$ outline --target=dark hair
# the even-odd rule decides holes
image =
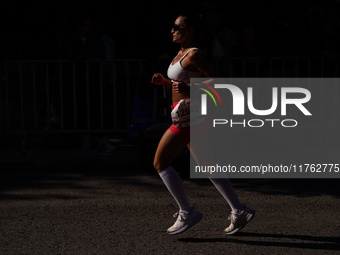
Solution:
[[[196,42],[198,47],[206,51],[209,53],[211,49],[212,33],[208,26],[208,23],[204,15],[200,14],[190,13],[184,13],[179,15],[177,15],[185,18],[184,20],[187,26],[192,28],[194,32],[194,36],[195,42]]]

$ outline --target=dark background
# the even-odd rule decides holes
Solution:
[[[75,17],[84,12],[94,17],[96,21],[107,25],[108,35],[115,41],[117,49],[116,58],[146,58],[158,56],[176,49],[176,45],[172,44],[170,35],[171,25],[178,14],[188,9],[193,10],[208,16],[219,24],[220,28],[226,28],[231,31],[236,42],[232,49],[233,56],[245,56],[242,46],[245,30],[250,27],[252,32],[256,34],[256,51],[247,54],[254,56],[301,56],[337,58],[339,49],[339,0],[313,1],[307,0],[291,1],[282,0],[270,1],[266,0],[256,1],[248,0],[226,1],[183,1],[173,0],[157,1],[153,0],[147,1],[126,0],[122,1],[92,0],[76,0],[72,1],[58,0],[40,0],[28,1],[8,0],[1,3],[1,10],[3,19],[1,40],[2,48],[1,58],[3,61],[17,59],[46,59],[65,58],[64,48],[66,39],[73,31]]]
[[[144,76],[138,81],[140,85],[137,92],[143,91],[142,95],[129,91],[132,100],[139,99],[134,106],[132,115],[137,118],[144,117],[143,108],[139,105],[153,107],[153,100],[149,81],[153,72],[165,72],[168,64],[178,50],[178,45],[173,43],[171,37],[171,27],[178,15],[189,10],[201,14],[205,17],[224,50],[221,68],[223,75],[231,75],[235,77],[276,77],[294,76],[301,77],[339,77],[340,35],[340,0],[300,0],[296,1],[290,0],[248,0],[222,1],[212,0],[206,1],[152,0],[148,1],[126,0],[122,1],[94,0],[39,0],[29,1],[7,0],[1,2],[1,38],[0,65],[1,83],[6,85],[5,72],[6,62],[13,60],[31,60],[57,60],[69,58],[67,47],[69,38],[76,33],[78,17],[84,15],[92,17],[96,32],[103,31],[115,42],[115,59],[147,59],[152,61],[146,68]],[[13,96],[12,109],[18,109],[14,113],[6,111],[6,100],[2,100],[0,115],[1,121],[0,130],[5,133],[11,131],[6,129],[5,116],[11,117],[18,122],[20,99],[16,89],[20,86],[18,73],[13,73],[11,77],[16,79],[16,86],[9,86]],[[39,133],[46,125],[50,128],[50,121],[46,105],[40,102],[41,114]],[[124,111],[119,123],[131,124]],[[271,63],[271,59],[290,57],[290,62],[279,61]],[[0,86],[0,96],[7,97],[5,86]],[[159,109],[168,108],[167,102],[163,101],[158,104]],[[57,140],[64,146],[65,140],[53,137],[51,145]],[[233,69],[227,64],[230,59],[234,60],[239,57],[241,61],[233,61]],[[40,85],[44,88],[46,76],[41,75]],[[120,71],[118,77],[125,82],[126,74]],[[58,76],[51,76],[51,80],[58,83]],[[33,93],[27,90],[28,103]],[[24,81],[30,82],[32,78],[31,74]],[[256,61],[247,61],[249,57],[255,57]],[[47,93],[41,90],[43,100]],[[275,71],[269,73],[265,71],[271,68]],[[136,81],[133,85],[132,89],[137,89]],[[113,99],[109,97],[107,102],[112,103]],[[108,118],[111,125],[112,118],[109,114]],[[130,74],[129,79],[134,76],[136,72]],[[110,115],[113,107],[109,104]],[[9,138],[10,144],[13,144],[13,139]],[[26,117],[32,122],[31,115]],[[264,57],[265,61],[256,60]],[[163,122],[163,115],[158,118]],[[51,126],[57,130],[59,126]],[[287,71],[284,75],[281,69]],[[71,93],[64,92],[70,97]],[[301,62],[294,61],[300,58]]]
[[[204,182],[186,182],[190,195],[199,210],[205,213],[205,220],[193,231],[188,231],[184,236],[171,238],[163,232],[172,222],[171,215],[176,209],[171,198],[152,167],[154,148],[159,139],[144,140],[140,150],[131,149],[130,144],[111,154],[99,154],[95,152],[63,150],[50,152],[45,148],[79,148],[82,141],[52,133],[48,136],[19,134],[19,138],[10,136],[3,132],[0,137],[1,200],[0,209],[0,245],[2,254],[75,254],[186,254],[223,254],[227,250],[229,254],[334,254],[339,248],[339,222],[335,216],[339,213],[339,179],[329,180],[247,180],[234,183],[241,199],[257,211],[256,220],[239,236],[226,239],[220,236],[230,210],[212,186],[206,186]],[[197,9],[211,17],[219,17],[218,24],[232,34],[236,42],[230,51],[230,56],[299,56],[337,59],[339,50],[339,1],[283,0],[265,0],[205,1],[202,5],[199,1],[157,0],[150,1],[64,0],[3,0],[0,5],[1,21],[0,67],[10,60],[65,59],[65,44],[69,35],[74,31],[74,20],[79,14],[86,12],[95,17],[98,23],[106,23],[109,36],[116,42],[116,58],[154,58],[166,53],[173,54],[179,47],[171,42],[170,30],[176,16],[186,9]],[[173,165],[183,175],[187,174],[187,153]],[[0,131],[7,131],[3,121],[4,100],[0,112]],[[245,37],[250,44],[250,51],[244,51]],[[8,152],[2,148],[16,148],[14,152]],[[143,176],[146,171],[155,176]],[[0,85],[6,84],[3,78]],[[244,31],[253,31],[245,35]]]

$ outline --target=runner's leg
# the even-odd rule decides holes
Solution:
[[[180,211],[185,212],[190,212],[190,204],[187,197],[184,187],[183,183],[179,175],[171,166],[171,164],[175,158],[187,145],[185,141],[173,133],[168,129],[164,134],[160,141],[157,149],[155,155],[154,162],[154,166],[169,191],[175,200],[179,207]]]

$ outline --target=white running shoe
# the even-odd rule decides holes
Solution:
[[[240,212],[236,213],[231,213],[228,218],[231,222],[231,224],[224,230],[224,234],[227,235],[231,235],[236,233],[241,230],[244,226],[252,220],[255,215],[255,211],[251,209],[244,206]]]
[[[174,224],[174,225],[167,229],[167,233],[175,235],[175,234],[179,234],[185,231],[197,223],[201,220],[203,216],[202,213],[193,208],[190,209],[192,209],[190,213],[180,212],[175,213],[173,217],[177,217],[176,221]]]

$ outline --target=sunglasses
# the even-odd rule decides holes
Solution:
[[[174,31],[179,31],[177,30],[183,29],[183,28],[176,24],[173,24],[172,27],[173,32]]]

